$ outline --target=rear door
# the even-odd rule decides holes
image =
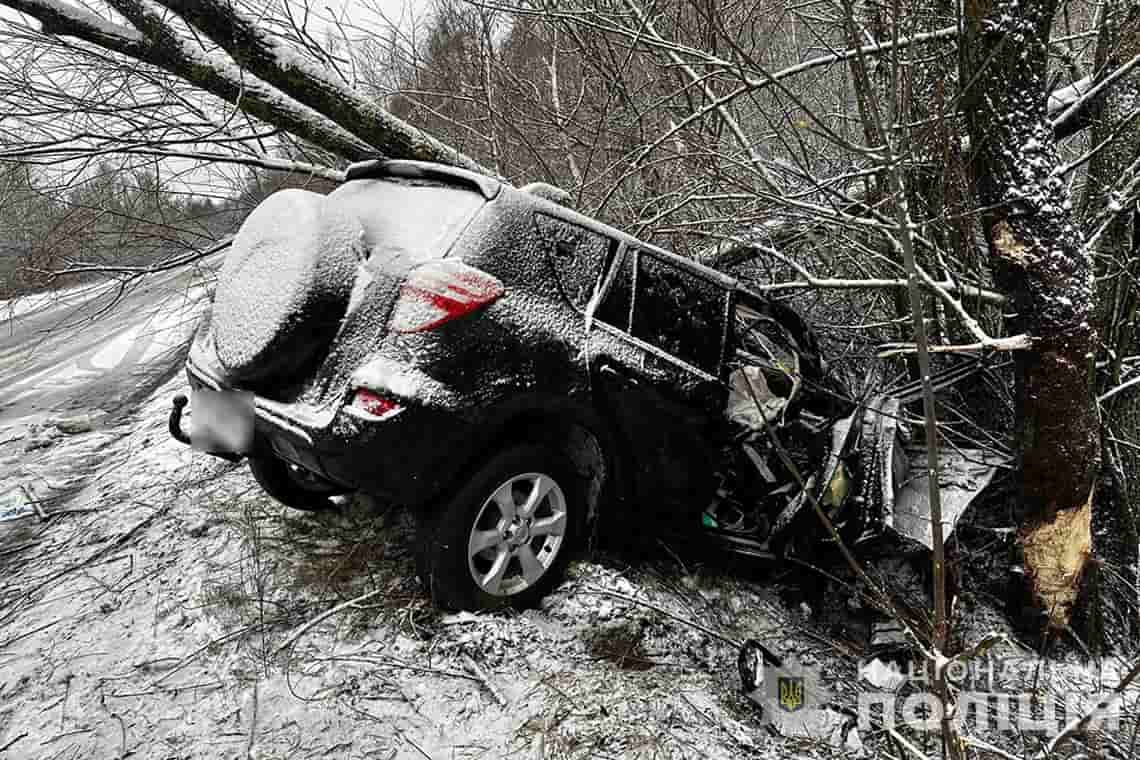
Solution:
[[[613,418],[619,421],[637,466],[641,507],[688,521],[707,505],[715,488],[716,432],[722,419],[726,393],[719,379],[724,347],[729,299],[726,289],[692,269],[648,249],[622,245],[602,286],[601,298],[592,316],[594,323],[589,340],[592,376]]]

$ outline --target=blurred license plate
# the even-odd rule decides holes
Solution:
[[[193,391],[190,408],[191,412],[191,442],[194,447],[205,452],[248,453],[252,448],[254,428],[253,394],[230,391],[215,391],[204,387]]]

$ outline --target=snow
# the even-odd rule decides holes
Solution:
[[[375,149],[319,112],[284,94],[276,88],[236,65],[231,58],[220,52],[206,52],[177,37],[180,44],[179,52],[195,64],[210,69],[225,81],[240,87],[252,97],[264,103],[273,110],[290,114],[291,118],[308,124],[315,133],[322,133],[345,145],[357,145],[364,153]]]
[[[740,694],[733,641],[751,638],[818,667],[832,696],[830,714],[819,715],[823,739],[879,757],[891,749],[878,731],[859,733],[837,726],[865,691],[853,648],[858,624],[848,583],[827,585],[804,613],[798,600],[817,584],[784,586],[706,564],[687,568],[663,553],[657,562],[594,554],[572,564],[568,579],[531,611],[451,615],[436,612],[415,578],[412,520],[406,511],[359,497],[341,512],[308,516],[284,509],[261,494],[244,466],[234,467],[172,441],[165,430],[171,395],[188,391],[184,375],[176,372],[139,402],[115,416],[96,413],[134,387],[127,379],[82,403],[42,409],[36,424],[0,413],[0,494],[31,484],[54,517],[46,523],[26,511],[0,526],[8,594],[0,607],[0,639],[5,642],[0,694],[5,720],[0,741],[13,757],[45,757],[61,750],[78,757],[169,756],[189,758],[298,756],[461,757],[473,747],[484,756],[588,757],[602,747],[612,756],[705,757],[713,759],[804,754],[803,741],[768,732],[765,716]],[[105,368],[136,353],[153,369],[170,370],[169,355],[140,346],[146,335],[176,333],[182,322],[157,289],[154,300],[113,316],[114,325],[93,346],[69,335],[91,367]],[[1122,673],[1109,662],[1102,672],[1061,653],[1032,686],[1053,693],[1066,689],[1087,705]],[[365,609],[347,609],[309,629],[286,653],[277,649],[294,631],[336,605],[372,590],[383,593]],[[378,364],[363,369],[358,379],[402,387],[397,366]],[[93,376],[63,374],[69,401]],[[90,424],[67,425],[68,435],[48,420],[90,414]],[[37,355],[34,371],[49,372],[62,363]],[[964,625],[983,626],[976,606],[961,617]],[[0,383],[24,365],[0,365]],[[812,746],[812,756],[837,757],[842,753]],[[830,642],[835,630],[844,630],[841,647]],[[881,671],[871,681],[898,680]]]
[[[388,393],[404,399],[415,399],[423,395],[426,377],[418,373],[414,373],[405,365],[383,357],[377,357],[360,368],[354,373],[352,382],[355,386],[367,388],[382,394]]]
[[[99,295],[116,286],[116,284],[102,281],[95,283],[88,283],[64,289],[50,290],[0,301],[0,326],[6,320],[13,320],[44,309],[67,305],[75,306]]]
[[[1047,105],[1048,111],[1051,115],[1064,111],[1092,88],[1093,82],[1093,76],[1088,76],[1065,87],[1055,90],[1050,94]]]
[[[100,34],[136,43],[144,41],[143,34],[130,27],[113,23],[84,8],[57,0],[24,0],[32,15],[45,15],[61,17],[75,26],[90,28]]]
[[[357,263],[363,258],[361,226],[354,217],[343,213],[317,193],[290,188],[274,194],[261,203],[244,221],[226,256],[213,309],[213,329],[219,358],[227,369],[251,377],[299,363],[330,340],[347,307],[357,272]]]

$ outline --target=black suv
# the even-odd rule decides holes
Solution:
[[[633,536],[671,534],[771,557],[818,524],[804,504],[813,499],[854,536],[866,529],[867,510],[845,509],[861,478],[856,407],[827,376],[812,333],[796,314],[730,277],[636,239],[545,198],[540,188],[516,188],[464,170],[417,162],[376,161],[351,166],[344,184],[327,196],[300,190],[278,191],[254,210],[237,233],[220,274],[211,317],[195,339],[187,364],[192,393],[192,433],[181,433],[182,397],[176,400],[170,426],[175,436],[223,457],[246,457],[259,484],[276,500],[299,509],[324,509],[355,489],[411,506],[418,517],[417,565],[438,604],[473,609],[535,600],[556,584],[572,550],[599,521]]]

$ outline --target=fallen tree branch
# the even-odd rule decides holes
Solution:
[[[171,0],[164,7],[148,0],[109,0],[109,4],[134,27],[110,21],[82,7],[58,0],[0,0],[1,4],[39,21],[44,35],[70,37],[163,70],[231,104],[253,116],[351,161],[374,157],[379,153],[390,157],[437,161],[488,173],[473,160],[388,113],[349,88],[339,85],[287,48],[259,32],[251,21],[228,4],[187,0]],[[233,58],[207,51],[179,33],[163,13],[167,8],[183,15],[187,22],[223,47]]]
[[[926,349],[931,353],[954,353],[988,351],[1011,351],[1030,350],[1033,346],[1032,338],[1024,334],[1000,338],[990,338],[970,344],[938,345],[931,345]],[[887,343],[882,345],[877,355],[881,358],[915,353],[917,348],[916,344],[906,343]]]
[[[142,0],[112,0],[111,5],[140,29],[113,23],[87,10],[54,0],[0,0],[2,4],[40,21],[45,35],[72,37],[140,62],[158,67],[268,123],[272,124],[350,160],[366,158],[380,148],[369,145],[321,114],[296,101],[242,70],[233,62],[217,55],[208,55],[183,38]]]
[[[847,279],[821,278],[812,276],[811,278],[764,285],[748,285],[749,289],[760,292],[774,292],[796,290],[827,289],[854,290],[893,289],[904,289],[908,286],[905,279]],[[955,282],[943,281],[934,281],[934,285],[952,294],[959,293],[965,298],[974,299],[991,306],[1000,307],[1008,301],[1004,295],[972,285],[961,285]]]
[[[330,78],[320,67],[309,62],[264,31],[264,27],[226,0],[158,0],[162,5],[179,14],[187,23],[224,49],[248,71],[298,102],[321,114],[388,156],[446,163],[492,176],[496,174],[454,148],[398,118],[358,92]],[[111,0],[113,5],[125,0]]]
[[[12,149],[0,152],[0,161],[18,160],[22,163],[43,164],[48,162],[35,160],[41,156],[50,156],[54,162],[79,158],[93,158],[106,155],[137,155],[160,158],[175,158],[196,160],[217,164],[222,163],[254,167],[266,170],[300,174],[340,182],[344,182],[344,172],[328,167],[310,163],[261,155],[248,155],[134,146],[128,144],[109,147],[90,148],[57,146],[22,149]]]
[[[502,708],[507,708],[509,703],[505,698],[491,683],[487,675],[474,659],[469,654],[463,653],[463,660],[466,670],[478,679],[481,684],[491,695]]]
[[[344,602],[329,609],[308,621],[295,630],[285,641],[274,650],[275,656],[290,648],[311,629],[330,617],[344,610],[358,608],[360,604],[384,593],[384,589],[377,589]]]

